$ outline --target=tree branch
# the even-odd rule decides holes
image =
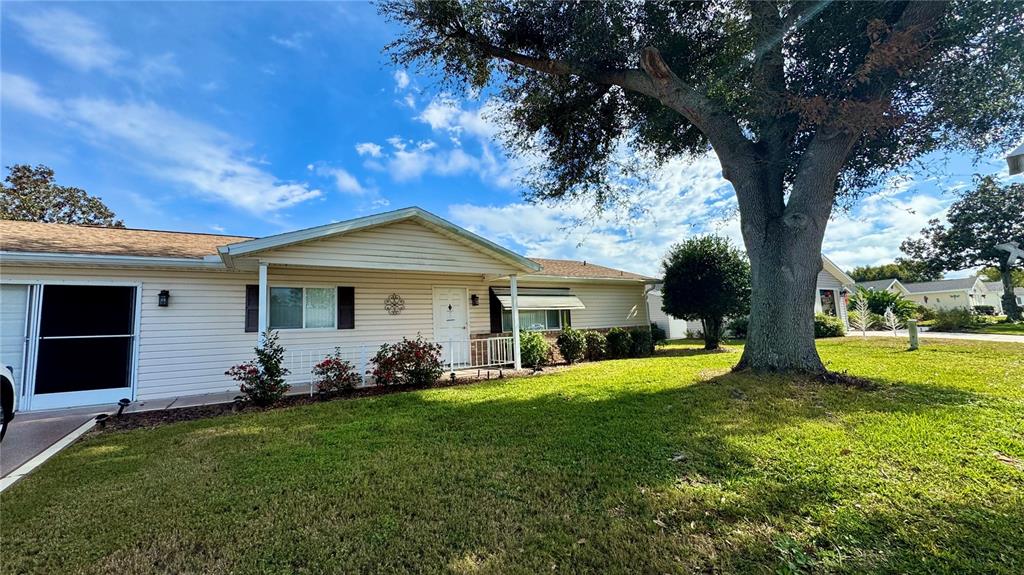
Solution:
[[[835,181],[857,141],[866,132],[864,127],[853,129],[826,121],[817,131],[801,158],[790,198],[785,211],[786,225],[801,227],[812,224],[824,226],[830,213],[835,194]],[[905,52],[924,51],[947,8],[948,2],[910,2],[885,39],[874,44],[866,56],[858,74],[858,80],[862,89],[858,90],[863,102],[880,102],[891,94],[892,87],[902,71],[892,62],[903,63],[909,61]],[[930,56],[926,55],[913,62],[918,66],[923,65]]]
[[[653,93],[649,94],[687,119],[709,139],[723,166],[723,177],[735,183],[737,178],[746,182],[751,178],[756,178],[753,168],[757,159],[757,154],[750,140],[745,136],[736,120],[724,112],[708,98],[675,74],[654,47],[649,47],[644,50],[641,60],[641,66],[653,84]],[[737,194],[746,185],[737,185]]]

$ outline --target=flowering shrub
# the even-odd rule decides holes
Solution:
[[[570,364],[580,361],[584,357],[586,348],[586,339],[584,333],[567,326],[559,334],[556,339],[556,343],[563,358]]]
[[[240,392],[249,400],[257,405],[264,406],[269,405],[280,399],[290,389],[290,385],[286,383],[284,377],[290,373],[288,369],[283,367],[284,348],[278,343],[278,335],[274,332],[268,331],[263,334],[263,345],[255,348],[256,359],[232,367],[224,373],[240,383]]]
[[[423,387],[436,383],[443,373],[441,359],[442,345],[423,340],[420,334],[414,341],[406,338],[395,344],[383,344],[371,361],[373,366],[369,372],[379,385],[394,385],[399,384]]]
[[[360,377],[351,363],[341,358],[340,348],[335,348],[335,352],[314,366],[312,372],[317,390],[322,393],[333,394],[352,390],[360,383]]]

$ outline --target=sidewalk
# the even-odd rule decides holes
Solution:
[[[920,335],[921,340],[936,339],[951,339],[1019,343],[1024,343],[1024,335],[993,334],[973,333],[943,332],[933,332],[921,330]],[[867,337],[893,337],[892,331],[866,331]],[[903,338],[910,338],[907,329],[897,330],[898,337]],[[861,337],[861,331],[849,330],[846,337]]]

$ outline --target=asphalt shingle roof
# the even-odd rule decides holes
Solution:
[[[954,290],[970,290],[974,285],[977,279],[976,277],[967,277],[965,278],[959,278],[927,282],[909,283],[903,283],[904,287],[911,293],[915,293]]]
[[[191,258],[200,259],[218,254],[217,247],[252,239],[252,237],[197,233],[103,227],[4,220],[0,220],[0,251],[133,256]],[[644,280],[653,278],[584,261],[530,258],[544,268],[533,275],[598,279],[629,279]]]

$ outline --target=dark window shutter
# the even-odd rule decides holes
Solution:
[[[492,289],[489,289],[489,306],[490,328],[490,333],[502,333],[502,308],[499,300]]]
[[[337,286],[337,329],[354,329],[354,287],[349,287]]]
[[[245,314],[245,332],[257,332],[259,320],[259,285],[246,285]]]

